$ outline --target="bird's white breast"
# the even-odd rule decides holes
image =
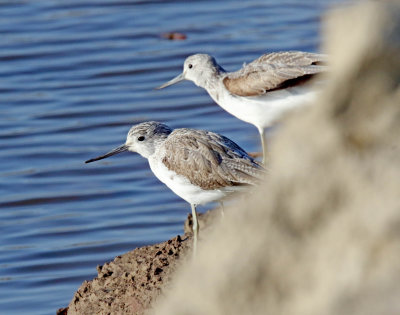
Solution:
[[[148,158],[150,167],[153,172],[159,180],[169,187],[172,191],[186,201],[191,204],[204,204],[222,199],[234,190],[227,189],[209,190],[205,190],[197,186],[192,184],[186,177],[179,175],[175,172],[168,169],[162,162],[162,155],[156,154],[161,152],[157,152]]]
[[[268,127],[277,122],[283,115],[292,110],[310,102],[314,99],[316,92],[307,88],[294,88],[289,90],[285,89],[269,92],[261,96],[245,97],[230,94],[226,89],[220,88],[218,95],[210,95],[223,109],[238,118],[254,125],[260,129]]]

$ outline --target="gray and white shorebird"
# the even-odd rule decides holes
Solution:
[[[187,57],[184,63],[183,73],[155,89],[161,89],[184,80],[190,80],[207,91],[213,100],[225,110],[240,119],[256,126],[260,134],[263,151],[263,163],[265,163],[267,151],[265,140],[265,129],[278,121],[287,112],[312,100],[316,93],[315,87],[309,84],[311,78],[325,70],[326,55],[299,51],[288,51],[284,52],[276,52],[263,55],[235,72],[226,72],[216,61],[212,56],[205,54],[197,54]]]
[[[241,190],[247,186],[256,185],[264,175],[264,168],[260,165],[239,146],[228,138],[213,132],[201,130],[183,128],[174,130],[162,123],[151,121],[135,125],[129,130],[125,144],[122,145],[103,155],[86,161],[88,163],[106,158],[125,151],[136,152],[148,160],[151,169],[158,179],[165,184],[175,193],[190,204],[193,218],[194,252],[196,251],[199,228],[197,217],[196,206],[215,201],[220,201],[232,193]]]

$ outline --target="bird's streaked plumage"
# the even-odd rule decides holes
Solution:
[[[291,52],[283,52],[266,54],[246,65],[236,72],[228,73],[223,79],[223,83],[229,92],[235,95],[242,96],[260,96],[271,91],[292,87],[306,83],[316,74],[326,70],[326,66],[321,64],[327,59],[324,55],[304,52],[293,51]]]
[[[256,185],[264,175],[264,169],[238,145],[224,136],[208,131],[183,128],[173,130],[166,125],[158,122],[151,121],[135,125],[129,130],[125,144],[120,146],[104,155],[85,161],[88,163],[102,159],[124,151],[136,152],[148,159],[150,167],[154,174],[173,191],[179,196],[191,204],[194,219],[197,227],[196,205],[221,200],[235,191],[243,190],[244,186]],[[197,239],[197,230],[194,235]]]

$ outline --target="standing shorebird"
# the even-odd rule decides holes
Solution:
[[[228,138],[212,132],[185,128],[173,130],[164,124],[152,121],[138,124],[132,127],[128,133],[126,143],[103,155],[89,160],[84,163],[96,161],[126,151],[136,152],[148,159],[150,168],[159,180],[168,186],[171,190],[190,204],[193,218],[194,252],[196,251],[199,226],[197,218],[196,206],[214,201],[220,201],[228,195],[249,185],[254,185],[263,177],[264,169],[240,147]]]
[[[226,72],[216,61],[212,56],[205,54],[197,54],[189,56],[185,61],[182,74],[155,89],[161,89],[186,79],[207,90],[212,99],[225,110],[240,119],[256,126],[260,133],[263,152],[263,161],[265,165],[267,152],[265,140],[264,130],[280,119],[287,112],[313,99],[316,90],[308,83],[313,76],[327,69],[323,64],[326,59],[326,55],[296,51],[267,53],[235,72]]]

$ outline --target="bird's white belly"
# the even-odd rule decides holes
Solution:
[[[262,96],[254,97],[246,97],[236,96],[228,93],[224,93],[219,98],[215,100],[220,106],[231,114],[240,119],[254,125],[259,129],[268,127],[277,122],[285,114],[293,109],[312,102],[315,97],[316,92],[308,89],[299,89],[291,91],[281,90],[270,92]]]
[[[186,201],[191,204],[206,204],[206,203],[223,199],[226,196],[233,191],[225,190],[204,190],[197,186],[192,184],[186,177],[177,174],[173,171],[169,170],[162,162],[160,158],[158,158],[153,155],[149,157],[149,164],[151,169],[158,179],[166,185],[176,194]]]

